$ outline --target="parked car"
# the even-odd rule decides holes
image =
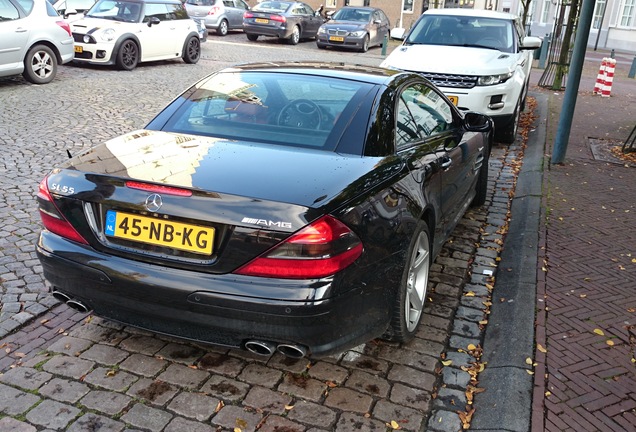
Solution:
[[[197,20],[202,20],[207,30],[212,30],[221,36],[226,36],[229,30],[242,29],[244,12],[249,9],[249,5],[242,0],[186,0],[185,5],[189,16]]]
[[[286,40],[290,44],[295,45],[302,39],[316,38],[319,27],[324,23],[324,18],[305,3],[292,1],[263,1],[244,13],[243,29],[249,41],[255,41],[261,36],[268,36]]]
[[[532,63],[532,51],[541,45],[540,38],[526,36],[523,25],[517,16],[505,13],[474,9],[429,9],[421,16],[408,33],[401,47],[397,48],[381,63],[382,67],[419,72],[434,82],[460,109],[481,112],[492,117],[495,123],[496,141],[509,144],[515,141],[520,114],[524,110]]]
[[[88,10],[94,5],[96,0],[50,0],[58,14],[68,21],[74,21],[83,17]]]
[[[75,62],[82,63],[109,65],[115,65],[121,69],[132,70],[141,62],[181,58],[187,63],[197,63],[200,57],[200,42],[201,34],[197,23],[188,17],[186,10],[180,0],[99,0],[88,12],[83,19],[71,23],[75,45]]]
[[[54,79],[57,73],[58,65],[70,62],[73,58],[73,41],[69,24],[60,17],[50,3],[45,0],[0,0],[0,77],[22,74],[25,79],[34,84],[43,84],[48,83]]]
[[[268,63],[235,66],[212,74],[192,86],[161,111],[143,130],[134,131],[80,153],[52,170],[41,183],[37,199],[44,228],[37,243],[37,253],[54,296],[73,307],[134,326],[207,343],[243,348],[268,356],[276,350],[290,357],[319,356],[335,353],[383,335],[393,341],[407,341],[416,333],[424,306],[430,265],[467,207],[485,203],[493,121],[486,115],[459,112],[450,101],[419,74],[335,63]]]
[[[381,9],[368,7],[343,7],[333,14],[331,18],[319,28],[316,40],[318,49],[327,47],[356,49],[365,53],[370,47],[382,45],[390,30],[390,22],[388,18]]]

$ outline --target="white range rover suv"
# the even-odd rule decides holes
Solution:
[[[198,24],[189,17],[185,8],[180,0],[99,0],[86,14],[84,18],[71,23],[75,54],[74,61],[83,63],[115,65],[121,69],[132,70],[141,62],[181,58],[187,63],[197,63],[201,53]]]
[[[382,67],[418,72],[436,84],[458,108],[482,113],[491,116],[495,123],[495,141],[505,143],[515,142],[520,112],[524,110],[532,61],[532,50],[539,48],[542,42],[539,38],[526,36],[519,18],[512,14],[482,10],[454,9],[431,9],[423,13],[405,37],[402,45],[394,50],[382,63]]]

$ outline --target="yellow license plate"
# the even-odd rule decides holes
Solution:
[[[458,105],[458,97],[456,96],[448,96],[447,94],[448,99],[456,106]]]
[[[77,53],[81,53],[83,52],[83,48],[84,47],[80,46],[75,45],[74,47],[74,51]]]
[[[330,36],[329,39],[331,41],[339,42],[343,42],[344,41],[344,37],[334,36]]]
[[[214,239],[214,228],[148,217],[109,210],[106,215],[105,235],[109,236],[186,251],[199,254],[211,255]]]
[[[256,17],[255,22],[264,24],[268,24],[269,22],[269,20],[267,19],[257,18]]]

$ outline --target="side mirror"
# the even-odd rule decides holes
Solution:
[[[406,39],[405,38],[405,32],[406,32],[404,28],[396,28],[398,27],[391,29],[390,34],[391,39],[402,40]]]
[[[525,50],[532,50],[540,48],[542,41],[540,38],[531,36],[528,36],[524,37],[521,44],[520,49]]]
[[[159,18],[155,17],[150,17],[149,21],[148,22],[148,27],[151,27],[153,25],[158,25],[160,22]]]
[[[67,16],[74,15],[78,14],[77,10],[73,9],[67,9],[64,14],[64,16]]]
[[[466,130],[476,132],[485,132],[490,131],[494,129],[494,123],[492,119],[487,115],[475,112],[469,111],[464,114],[464,126]]]

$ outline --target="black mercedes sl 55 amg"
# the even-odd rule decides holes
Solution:
[[[379,337],[404,343],[414,336],[425,304],[430,264],[469,205],[483,205],[487,192],[488,165],[493,129],[491,118],[477,113],[461,113],[429,82],[417,74],[351,65],[295,62],[239,65],[212,73],[181,94],[146,126],[83,152],[50,172],[40,184],[37,199],[44,228],[37,244],[37,253],[54,296],[72,307],[133,326],[196,341],[240,348],[268,356],[277,351],[290,357],[330,355]]]

